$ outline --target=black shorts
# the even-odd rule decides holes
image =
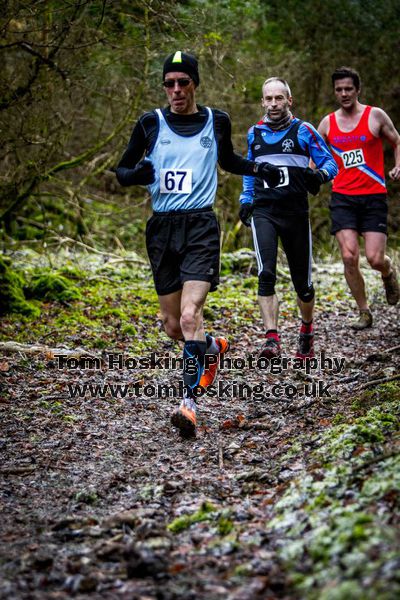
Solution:
[[[387,234],[387,216],[388,210],[386,194],[354,195],[346,195],[334,192],[331,199],[330,208],[332,222],[331,231],[333,235],[343,229],[351,229],[355,230],[360,234],[364,232],[379,232]]]
[[[154,213],[147,223],[146,232],[146,246],[152,269],[155,286],[158,295],[166,295],[182,289],[184,282],[196,280],[210,282],[211,286],[210,291],[215,291],[219,282],[220,248],[220,231],[217,219],[211,208],[190,211],[173,211],[166,213]]]

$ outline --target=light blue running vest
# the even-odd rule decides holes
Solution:
[[[153,149],[147,157],[153,164],[155,171],[155,182],[147,186],[152,198],[152,207],[154,211],[159,212],[200,209],[213,206],[217,188],[217,143],[215,137],[212,112],[207,106],[208,117],[205,126],[198,134],[191,136],[181,136],[174,132],[169,126],[160,109],[156,109],[159,123],[158,135]]]

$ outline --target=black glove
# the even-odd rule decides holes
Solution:
[[[133,183],[137,185],[149,185],[149,183],[154,183],[156,178],[153,163],[145,158],[145,159],[139,162],[136,166],[132,175],[133,179],[134,179]]]
[[[144,159],[136,165],[134,169],[129,169],[129,185],[147,185],[153,183],[155,180],[155,173],[153,164],[150,160]]]
[[[310,168],[306,168],[304,171],[304,178],[305,184],[307,191],[313,195],[317,195],[319,193],[320,187],[326,180],[325,176],[323,172],[319,170],[314,170]]]
[[[277,167],[271,164],[266,162],[267,163],[259,163],[258,170],[256,171],[256,175],[261,177],[264,181],[265,180],[270,188],[274,188],[280,183],[281,179],[281,170]]]
[[[239,214],[240,219],[242,222],[246,227],[250,227],[251,225],[250,221],[252,216],[253,208],[254,208],[252,204],[248,203],[243,203],[245,204],[242,204],[240,209]]]

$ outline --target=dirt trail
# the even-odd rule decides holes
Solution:
[[[249,600],[297,597],[290,572],[280,559],[281,538],[267,529],[276,504],[294,480],[315,466],[314,450],[339,413],[344,420],[351,414],[350,406],[363,384],[370,380],[390,377],[399,372],[400,352],[384,352],[399,344],[399,325],[389,326],[396,308],[378,314],[374,328],[349,337],[346,317],[332,312],[319,314],[317,356],[345,358],[341,373],[317,369],[309,375],[293,368],[274,374],[259,369],[221,370],[218,381],[229,388],[217,397],[204,396],[200,401],[198,437],[191,441],[181,440],[168,421],[177,400],[143,396],[130,398],[97,397],[70,398],[67,383],[116,384],[127,383],[152,384],[178,380],[178,374],[154,368],[138,380],[137,371],[100,369],[60,369],[52,357],[9,354],[0,359],[3,390],[1,405],[1,485],[0,490],[2,522],[0,561],[2,575],[0,598],[44,598],[199,599]],[[254,339],[261,339],[261,331],[253,327],[240,336],[233,336],[231,358],[245,358],[254,351]],[[293,356],[298,328],[293,319],[286,318],[283,337],[287,358]],[[265,386],[259,397],[245,398],[235,397],[231,382]],[[323,397],[303,396],[286,397],[286,389],[304,392],[306,383],[310,391],[319,387]],[[282,386],[280,398],[266,397],[276,383]],[[156,351],[164,356],[173,346],[165,342]]]

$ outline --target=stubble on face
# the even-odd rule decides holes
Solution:
[[[267,116],[274,121],[278,121],[288,113],[292,104],[292,98],[287,95],[287,91],[284,85],[280,82],[267,83],[263,90],[262,106],[266,111]]]
[[[198,111],[195,100],[195,85],[192,80],[189,85],[185,87],[182,87],[177,84],[172,88],[165,88],[168,102],[173,113],[184,115],[192,114]],[[165,80],[190,79],[190,78],[186,73],[178,72],[170,72],[165,75]]]
[[[341,107],[344,111],[350,111],[356,106],[358,101],[359,91],[355,86],[352,78],[348,77],[348,78],[339,79],[335,81],[334,88],[335,95],[338,102]]]

